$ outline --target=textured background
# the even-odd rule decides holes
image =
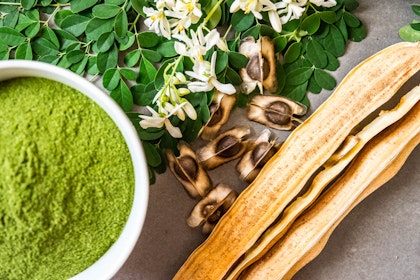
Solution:
[[[322,253],[296,275],[293,279],[338,279],[342,280],[367,279],[419,279],[420,267],[420,148],[417,147],[397,176],[357,206],[344,220],[334,232]],[[150,187],[150,199],[147,217],[141,237],[128,260],[112,280],[157,279],[170,279],[189,255],[205,238],[198,229],[191,229],[186,225],[185,220],[195,203],[186,193],[170,172],[159,176],[155,184]],[[368,35],[361,43],[350,43],[345,54],[340,60],[341,66],[334,74],[339,82],[350,69],[369,56],[382,49],[401,40],[398,35],[398,29],[415,18],[408,5],[419,1],[391,0],[373,1],[359,0],[360,6],[354,13],[366,24]],[[224,182],[241,191],[246,185],[237,178],[233,162],[210,172],[214,183]],[[255,132],[261,131],[262,127],[247,121],[242,110],[236,110],[225,129],[238,124],[251,124]],[[320,94],[310,96],[312,111],[329,96],[330,92],[325,91]],[[412,86],[420,82],[419,74],[409,82]],[[280,140],[288,134],[279,133]]]

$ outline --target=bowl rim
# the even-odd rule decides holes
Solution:
[[[85,78],[64,68],[43,62],[23,60],[6,60],[0,62],[0,81],[20,77],[37,77],[44,78],[60,82],[77,90],[92,100],[97,104],[108,114],[119,129],[123,136],[128,147],[132,161],[135,181],[133,201],[131,211],[120,235],[111,247],[107,250],[105,254],[87,268],[71,278],[71,280],[104,279],[110,279],[118,272],[128,258],[135,246],[141,233],[145,221],[149,197],[149,179],[145,154],[140,139],[134,126],[129,118],[117,103],[107,94],[93,83],[89,81]]]

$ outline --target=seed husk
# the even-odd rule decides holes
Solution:
[[[174,151],[166,151],[166,155],[168,160],[168,166],[171,171],[187,192],[192,198],[197,198],[205,196],[212,187],[212,183],[210,177],[198,161],[195,153],[188,143],[180,141],[178,145],[179,152],[179,156],[175,156]]]

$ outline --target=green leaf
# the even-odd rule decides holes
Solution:
[[[318,68],[323,68],[327,66],[328,62],[327,56],[325,51],[321,44],[318,42],[314,40],[310,40],[308,43],[306,53],[308,59],[312,64]]]
[[[168,59],[170,60],[165,60],[160,66],[156,73],[155,77],[153,78],[154,84],[156,89],[159,90],[163,87],[164,83],[164,73],[166,69],[170,63],[173,63],[173,59]],[[146,84],[151,81],[146,77],[149,76],[147,72],[147,68],[140,66],[139,73],[139,82],[144,83],[142,84]],[[147,60],[146,64],[154,65],[148,61]],[[142,62],[144,59],[143,57]]]
[[[177,52],[175,51],[174,44],[175,43],[172,39],[171,41],[166,41],[158,45],[157,50],[162,57],[167,58],[177,56]]]
[[[357,17],[352,14],[348,12],[344,12],[343,17],[343,18],[348,26],[354,28],[359,26],[361,22],[360,21]]]
[[[39,33],[40,29],[40,23],[38,22],[36,22],[30,25],[24,30],[24,34],[29,38],[33,38]]]
[[[1,41],[9,46],[16,46],[22,44],[25,40],[25,36],[20,33],[17,31],[9,27],[3,26],[4,27],[0,27],[0,35]]]
[[[129,67],[133,67],[139,62],[141,55],[141,54],[140,50],[136,49],[127,54],[124,58],[124,60],[125,64]]]
[[[110,32],[105,32],[107,33],[104,33],[99,37],[97,41],[97,45],[99,52],[105,52],[107,51],[113,46],[114,42],[114,33]]]
[[[73,13],[78,13],[87,9],[95,5],[99,0],[71,0],[70,3],[70,8]]]
[[[318,85],[314,76],[312,76],[309,80],[308,87],[308,91],[313,92],[311,93],[317,94],[321,92],[322,91],[322,87]]]
[[[54,29],[55,32],[59,41],[59,46],[57,46],[57,49],[60,49],[59,48],[63,50],[67,49],[69,46],[79,42],[79,40],[70,33],[64,30],[58,29]],[[55,44],[55,42],[51,42],[54,44]]]
[[[301,25],[301,29],[305,31],[310,35],[314,34],[319,29],[320,25],[320,15],[317,13],[315,13],[310,15],[303,20]]]
[[[352,11],[356,9],[359,5],[358,1],[356,0],[344,0],[344,4],[345,8],[349,11]]]
[[[118,50],[115,45],[108,51],[103,53],[98,53],[97,58],[97,65],[100,72],[100,73],[104,73],[107,69],[111,68],[115,68],[117,66],[118,58]]]
[[[131,0],[132,7],[133,7],[135,11],[141,15],[141,16],[145,18],[147,17],[145,13],[143,11],[143,7],[147,6],[149,5],[148,0]]]
[[[249,36],[253,37],[254,39],[258,39],[260,32],[260,26],[262,25],[256,25],[246,30],[241,34],[241,38],[243,39]]]
[[[33,58],[32,48],[30,43],[28,42],[24,42],[17,47],[15,54],[15,58],[18,59],[32,60]]]
[[[141,52],[142,56],[146,58],[152,62],[160,62],[162,58],[162,56],[158,51],[146,49],[142,49]]]
[[[329,52],[326,51],[327,59],[328,59],[328,63],[326,67],[327,70],[332,71],[333,71],[337,70],[340,65],[339,61],[334,55]]]
[[[218,74],[222,72],[228,65],[228,59],[229,61],[228,55],[226,52],[222,51],[217,51],[217,55],[216,62],[215,70],[216,74]]]
[[[420,31],[420,22],[416,21],[412,21],[414,22],[410,23],[410,27],[415,30],[418,31]]]
[[[79,15],[69,15],[61,21],[61,23],[60,27],[73,35],[77,37],[84,33],[91,18]]]
[[[37,0],[20,0],[20,2],[22,6],[25,10],[28,10],[35,6],[35,5],[37,2]]]
[[[130,90],[124,81],[120,80],[119,87],[110,92],[110,96],[118,103],[123,110],[127,112],[131,110],[133,105],[133,97]]]
[[[56,25],[60,27],[62,22],[65,18],[69,16],[74,15],[74,13],[73,12],[69,10],[64,9],[59,11],[54,15],[54,21]]]
[[[337,23],[336,25],[342,34],[345,41],[347,41],[349,36],[348,32],[347,25],[345,22],[344,18],[341,18]]]
[[[42,37],[52,42],[57,48],[57,50],[60,46],[60,43],[57,36],[54,31],[53,29],[48,26],[43,26],[41,30],[41,37]]]
[[[135,37],[134,33],[133,33],[129,31],[126,35],[128,39],[127,40],[126,42],[120,42],[119,46],[119,50],[122,51],[124,51],[128,49],[134,44],[135,40],[136,37]]]
[[[8,50],[4,51],[0,51],[0,60],[5,60],[9,59],[10,55],[10,51]]]
[[[316,81],[318,85],[325,89],[330,90],[334,89],[336,85],[336,82],[334,78],[329,74],[325,71],[321,69],[315,69],[314,74],[315,81]]]
[[[139,45],[143,48],[150,48],[154,47],[159,44],[160,40],[161,40],[159,35],[158,35],[154,32],[146,31],[138,34],[137,37]]]
[[[414,13],[418,16],[420,16],[420,4],[411,4],[411,8]]]
[[[71,66],[71,71],[72,71],[80,75],[83,75],[84,71],[85,73],[86,66],[88,62],[89,57],[88,56],[84,56],[82,60],[75,64]]]
[[[147,161],[148,164],[153,167],[156,167],[160,165],[162,161],[161,157],[155,146],[156,145],[153,145],[148,142],[144,141],[143,143],[142,141],[143,148]]]
[[[153,128],[143,129],[142,128],[138,130],[139,137],[143,140],[149,141],[156,140],[157,140],[164,134],[165,130],[161,128],[156,129],[156,131],[154,130],[151,129]]]
[[[16,30],[20,32],[22,31],[35,22],[36,22],[24,14],[20,14],[18,18],[18,21],[15,28],[16,28]]]
[[[57,65],[63,68],[69,68],[72,64],[68,61],[66,53],[65,55],[61,57]]]
[[[313,72],[313,68],[311,67],[305,67],[301,68],[298,68],[287,73],[286,76],[286,83],[289,85],[300,85],[308,81],[311,76]]]
[[[85,56],[85,52],[81,50],[75,49],[77,50],[73,50],[68,53],[67,54],[67,59],[70,64],[71,62],[71,64],[80,62]]]
[[[272,38],[279,35],[278,34],[271,26],[264,24],[263,23],[260,27],[260,35],[263,36],[270,36],[268,37]]]
[[[302,100],[306,95],[307,90],[308,82],[306,82],[302,84],[297,86],[286,86],[283,91],[283,94],[287,97],[298,102]]]
[[[133,95],[134,103],[141,106],[150,106],[152,103],[157,93],[156,88],[155,90],[153,82],[151,82],[147,85],[143,84],[138,84],[134,85],[131,89]]]
[[[60,57],[56,55],[43,55],[45,56],[40,56],[38,59],[39,61],[44,62],[55,65],[59,62]]]
[[[289,46],[284,55],[284,62],[286,63],[290,63],[296,60],[300,55],[301,50],[301,46],[298,42],[294,42]]]
[[[146,84],[150,83],[150,82],[154,81],[157,73],[158,72],[154,66],[150,61],[143,57],[140,62],[139,69],[139,75],[138,79],[141,83]]]
[[[330,51],[331,53],[337,57],[339,57],[343,55],[345,50],[345,42],[343,36],[337,27],[333,25],[330,25],[329,33],[328,34],[323,40],[323,44],[325,49]]]
[[[366,38],[366,29],[364,25],[362,23],[361,25],[355,28],[350,28],[349,31],[349,39],[355,42],[359,42]]]
[[[111,91],[117,88],[120,82],[120,74],[117,68],[110,68],[105,71],[103,75],[102,83],[105,88]]]
[[[413,42],[420,41],[420,31],[417,31],[413,29],[410,25],[406,25],[399,29],[399,35],[402,40],[409,42]]]
[[[97,66],[97,56],[90,56],[88,60],[87,67],[87,72],[91,75],[95,75],[99,74],[99,70]]]
[[[105,0],[104,2],[105,4],[116,5],[118,6],[124,3],[126,0]]]
[[[232,14],[231,20],[231,24],[237,32],[241,32],[246,30],[250,28],[254,23],[255,19],[252,13],[248,13],[246,14],[241,10],[238,11]]]
[[[24,14],[20,14],[18,10],[15,11],[13,11],[5,15],[3,19],[3,25],[11,28],[15,28],[18,22],[19,16]]]
[[[125,79],[135,81],[137,77],[137,74],[133,69],[129,68],[119,68],[119,71],[120,73]]]
[[[282,52],[287,45],[287,40],[286,36],[279,35],[274,38],[273,37],[273,41],[275,48],[275,52],[278,53]]]
[[[117,37],[121,38],[125,36],[128,31],[128,20],[126,12],[124,10],[120,10],[122,11],[115,17],[114,28],[114,30],[117,36]]]
[[[98,40],[100,36],[104,33],[110,32],[113,30],[114,26],[114,20],[112,19],[103,19],[93,18],[87,24],[85,32],[88,39],[93,40]]]
[[[97,18],[103,19],[107,19],[115,17],[121,10],[121,7],[117,6],[118,5],[106,4],[98,4],[100,5],[95,5],[92,9],[92,15]]]
[[[240,69],[246,67],[246,66],[248,62],[248,58],[244,55],[239,52],[231,51],[229,52],[228,53],[229,63],[232,67],[236,69]]]
[[[209,1],[204,1],[200,2],[202,6],[202,10],[204,11],[204,14],[209,15],[211,11],[212,13],[210,17],[211,18],[207,18],[206,17],[207,21],[206,27],[210,29],[217,27],[217,26],[220,22],[222,18],[222,8],[217,4],[218,0],[211,0]],[[216,7],[218,7],[214,10],[212,10]]]
[[[230,83],[234,85],[238,85],[242,83],[242,79],[238,73],[238,72],[234,70],[230,67],[227,67],[226,69],[225,76],[226,80],[225,78],[226,83]]]
[[[333,24],[334,23],[337,21],[337,16],[335,12],[331,11],[322,11],[324,12],[320,12],[319,15],[321,20],[329,24]]]

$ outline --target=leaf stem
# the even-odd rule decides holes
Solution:
[[[204,20],[203,24],[206,25],[207,23],[216,11],[225,0],[218,0],[218,1],[212,8]]]

